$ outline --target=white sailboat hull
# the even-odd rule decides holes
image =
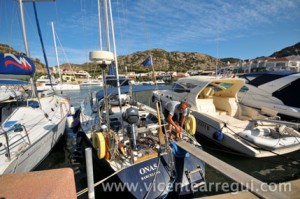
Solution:
[[[42,109],[29,107],[17,107],[12,114],[10,114],[6,120],[2,122],[2,128],[0,134],[0,142],[3,143],[0,149],[0,173],[2,174],[6,173],[27,172],[33,169],[45,158],[63,134],[65,129],[67,115],[69,111],[69,104],[67,100],[54,96],[53,97],[41,98],[40,103]],[[18,124],[23,126],[15,128],[13,127]],[[8,125],[9,123],[13,123],[13,125]],[[8,142],[9,147],[6,146]],[[6,139],[5,133],[7,137]]]
[[[57,125],[49,131],[39,140],[33,144],[25,151],[24,151],[20,157],[15,159],[6,169],[4,173],[28,172],[32,170],[42,162],[44,158],[46,158],[54,146],[56,144],[63,134],[65,129],[66,117],[61,123]]]

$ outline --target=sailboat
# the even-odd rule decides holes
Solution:
[[[35,85],[33,81],[33,76],[35,72],[35,68],[34,64],[30,58],[28,49],[26,36],[24,36],[25,47],[27,56],[22,56],[8,53],[0,54],[0,83],[8,89],[12,89],[11,85],[17,85],[22,89],[16,91],[17,95],[10,95],[9,98],[3,98],[0,102],[0,174],[22,172],[27,172],[32,170],[45,158],[63,134],[65,129],[66,121],[69,110],[69,101],[52,93],[46,92],[37,94]],[[23,4],[20,0],[20,5],[23,30],[23,34],[26,35],[25,26],[23,18]],[[30,82],[24,81],[20,81],[20,78],[24,79],[29,78]],[[35,2],[33,2],[35,10]]]
[[[80,90],[80,85],[78,84],[71,84],[62,82],[62,79],[60,67],[58,56],[56,41],[55,33],[54,24],[55,23],[51,22],[52,28],[53,37],[55,50],[56,56],[57,65],[59,74],[59,79],[60,81],[54,83],[49,81],[50,82],[45,83],[37,88],[40,91],[46,90],[50,90],[52,89],[57,91],[74,90]]]
[[[103,50],[90,52],[90,59],[102,68],[103,79],[106,79],[105,69],[113,63],[116,67],[117,87],[111,89],[115,91],[108,89],[106,83],[104,82],[102,95],[98,94],[96,100],[88,102],[93,107],[97,107],[96,112],[87,109],[88,105],[83,107],[77,112],[81,112],[80,119],[81,127],[73,127],[80,130],[77,134],[80,138],[81,144],[87,147],[92,147],[95,155],[97,157],[95,165],[101,167],[102,175],[108,176],[108,180],[102,182],[108,186],[117,183],[117,186],[124,186],[125,190],[130,194],[128,197],[141,198],[164,198],[171,194],[182,195],[187,195],[192,194],[205,184],[205,166],[204,162],[176,146],[176,142],[170,142],[166,133],[164,133],[164,123],[158,101],[155,109],[138,102],[133,97],[131,88],[127,91],[122,92],[118,78],[116,51],[114,46],[114,53],[108,50],[103,52]],[[192,144],[198,148],[202,148],[194,137],[185,131],[183,134],[183,140]],[[113,25],[110,0],[107,7],[105,3],[104,8],[110,7],[110,19],[113,31]],[[123,191],[119,195],[124,197]],[[114,36],[112,36],[113,42],[114,44]],[[132,189],[134,185],[136,189]]]

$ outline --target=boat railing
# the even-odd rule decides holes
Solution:
[[[21,124],[15,124],[13,127],[6,131],[4,130],[1,134],[0,132],[0,136],[4,134],[5,140],[6,138],[7,152],[7,156],[9,161],[11,160],[11,156],[10,149],[11,149],[10,147],[17,143],[21,140],[23,140],[23,136],[19,139],[15,141],[12,143],[8,142],[10,141],[9,138],[8,133],[12,131],[16,132],[20,132],[24,130],[25,130],[26,136],[28,140],[30,146],[31,144],[31,142],[29,137],[28,132],[25,126]]]
[[[300,123],[292,122],[284,121],[280,120],[264,119],[253,119],[253,121],[260,122],[258,121],[262,122],[266,122],[271,123],[281,124],[289,126],[293,126],[294,127],[298,130],[300,130]]]

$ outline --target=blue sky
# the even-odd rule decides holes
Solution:
[[[160,48],[168,51],[197,52],[207,54],[218,58],[231,57],[243,59],[250,59],[259,56],[267,56],[286,47],[300,42],[300,0],[177,0],[112,0],[117,50],[117,55],[124,55],[155,48]],[[50,67],[56,65],[55,54],[51,26],[51,21],[53,21],[59,41],[57,41],[60,64],[67,62],[81,64],[89,61],[88,52],[99,49],[99,39],[97,15],[97,0],[56,0],[56,2],[45,2],[37,3],[37,8],[49,63]],[[24,51],[19,15],[18,0],[0,0],[0,43],[7,44],[20,51]],[[31,57],[38,58],[44,62],[34,20],[32,3],[24,3],[25,19]]]

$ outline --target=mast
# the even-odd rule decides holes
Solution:
[[[27,37],[26,30],[25,22],[24,18],[23,3],[24,2],[33,2],[34,9],[35,11],[35,15],[37,19],[37,17],[35,6],[35,2],[42,1],[55,1],[53,0],[19,0],[20,9],[20,13],[22,28],[23,38],[26,54],[27,57],[30,57],[30,53],[29,50]],[[37,92],[33,78],[34,77],[30,77],[30,81],[32,89],[32,97],[36,97],[37,96]],[[39,26],[38,22],[36,18],[37,24]],[[47,60],[45,59],[46,63],[47,66]],[[45,53],[44,52],[44,57],[45,57]],[[38,26],[38,29],[40,28]],[[43,48],[43,43],[42,46]],[[51,83],[51,78],[50,81]],[[41,40],[42,42],[42,39]]]
[[[59,74],[60,82],[61,83],[62,81],[60,67],[58,56],[56,41],[55,33],[54,24],[55,23],[51,22],[53,37],[54,45],[56,56],[57,65]]]
[[[24,44],[27,57],[30,57],[30,53],[29,51],[27,38],[26,29],[24,17],[23,4],[22,0],[19,0],[20,10],[21,20],[22,26],[23,40]]]
[[[109,30],[108,15],[107,4],[107,0],[104,0],[104,13],[105,11],[104,16],[105,21],[106,35],[106,43],[107,51],[110,51],[110,41]]]
[[[98,21],[99,35],[100,46],[100,50],[102,50],[102,37],[101,22],[101,7],[100,6],[101,2],[100,1],[102,0],[98,0]]]
[[[115,63],[116,71],[116,78],[118,91],[119,101],[119,105],[121,114],[122,114],[121,99],[120,83],[119,80],[118,63],[117,57],[116,46],[114,31],[114,26],[112,14],[111,2],[112,1],[108,0],[108,4],[110,13],[110,17],[112,32],[112,38],[114,54]]]
[[[21,22],[22,26],[23,40],[26,53],[26,55],[29,59],[30,55],[28,44],[27,36],[26,31],[26,27],[24,17],[23,4],[22,0],[19,0],[20,10]],[[33,92],[32,93],[32,97],[36,97],[37,96],[36,92],[37,92],[35,87],[33,78],[31,76],[30,78],[30,82],[31,88]]]

